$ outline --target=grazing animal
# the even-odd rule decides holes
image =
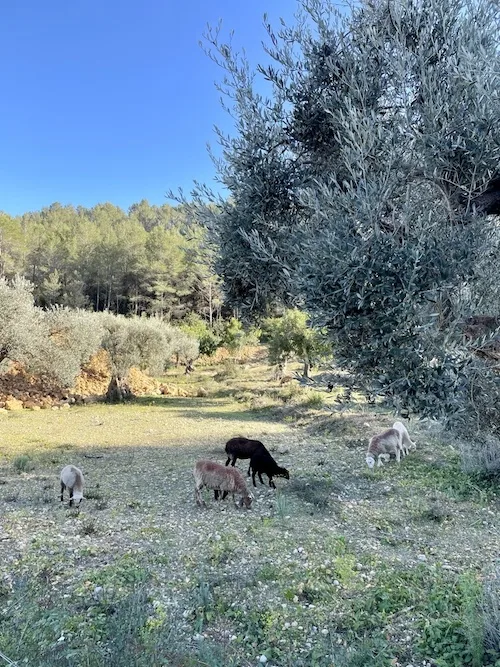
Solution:
[[[195,465],[193,472],[195,480],[195,495],[197,504],[202,506],[206,505],[201,496],[201,489],[204,487],[214,490],[216,501],[220,492],[224,492],[223,497],[224,499],[228,493],[231,493],[235,502],[235,494],[241,495],[239,507],[245,506],[250,508],[252,501],[252,497],[248,491],[244,477],[238,469],[231,467],[227,467],[213,461],[205,460],[199,460]]]
[[[266,474],[269,479],[269,486],[273,488],[277,488],[272,480],[275,475],[289,479],[289,473],[287,469],[280,467],[268,451],[264,449],[265,450],[260,450],[253,454],[250,461],[250,467],[252,471],[252,478],[253,486],[256,487],[255,476],[257,473],[261,483],[264,484],[262,477],[262,474]]]
[[[404,453],[406,456],[410,450],[416,450],[416,443],[411,440],[409,436],[408,432],[404,424],[400,421],[396,421],[391,428],[398,430],[401,435],[401,446]]]
[[[384,464],[382,460],[389,461],[392,453],[395,457],[397,462],[400,463],[402,449],[401,440],[401,434],[399,430],[391,428],[378,435],[371,437],[366,456],[366,463],[371,470],[375,464],[375,459],[377,459],[377,468]]]
[[[244,459],[250,459],[258,451],[267,451],[263,443],[257,440],[249,439],[245,437],[235,437],[228,441],[225,446],[225,450],[228,457],[225,465],[228,466],[230,462],[234,468],[237,458]],[[250,465],[247,474],[250,475]]]
[[[284,375],[280,380],[280,385],[283,385],[290,382],[294,380],[293,376],[289,375]]]
[[[61,490],[60,500],[63,501],[63,495],[66,488],[69,490],[69,506],[73,506],[73,501],[78,501],[78,506],[79,506],[83,497],[84,477],[82,471],[74,465],[67,465],[62,470],[60,474]]]

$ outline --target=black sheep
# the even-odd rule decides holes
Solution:
[[[237,458],[244,459],[250,459],[256,453],[262,451],[267,453],[267,450],[262,442],[242,437],[236,437],[231,439],[226,443],[225,448],[228,458],[225,465],[228,466],[230,462],[234,468]],[[250,465],[247,474],[250,475]]]
[[[267,450],[258,450],[251,458],[250,463],[250,467],[252,471],[252,477],[253,485],[256,486],[255,475],[258,474],[259,480],[263,484],[262,474],[266,474],[269,479],[269,486],[273,488],[277,488],[272,480],[273,475],[289,479],[289,473],[287,469],[280,467],[271,455]]]

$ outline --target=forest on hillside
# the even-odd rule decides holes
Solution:
[[[217,277],[211,268],[211,254],[202,228],[189,220],[183,207],[155,206],[143,200],[125,211],[110,203],[99,204],[91,208],[66,206],[56,203],[41,210],[14,217],[0,211],[0,275],[8,279],[21,276],[33,283],[35,304],[42,307],[57,305],[100,311],[106,310],[117,314],[156,315],[168,321],[181,319],[188,313],[195,312],[210,321],[221,312],[221,294]]]

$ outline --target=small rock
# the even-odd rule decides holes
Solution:
[[[418,554],[417,558],[419,561],[426,562],[427,560],[427,558],[425,554]]]
[[[23,410],[23,402],[17,399],[13,398],[11,399],[6,400],[5,405],[5,409],[11,411]]]
[[[263,653],[259,658],[259,662],[262,664],[263,664],[267,663],[268,659],[267,658]]]

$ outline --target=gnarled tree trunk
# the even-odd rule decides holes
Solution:
[[[106,394],[106,401],[112,403],[118,403],[133,398],[134,396],[126,380],[120,376],[114,375],[111,379]]]

